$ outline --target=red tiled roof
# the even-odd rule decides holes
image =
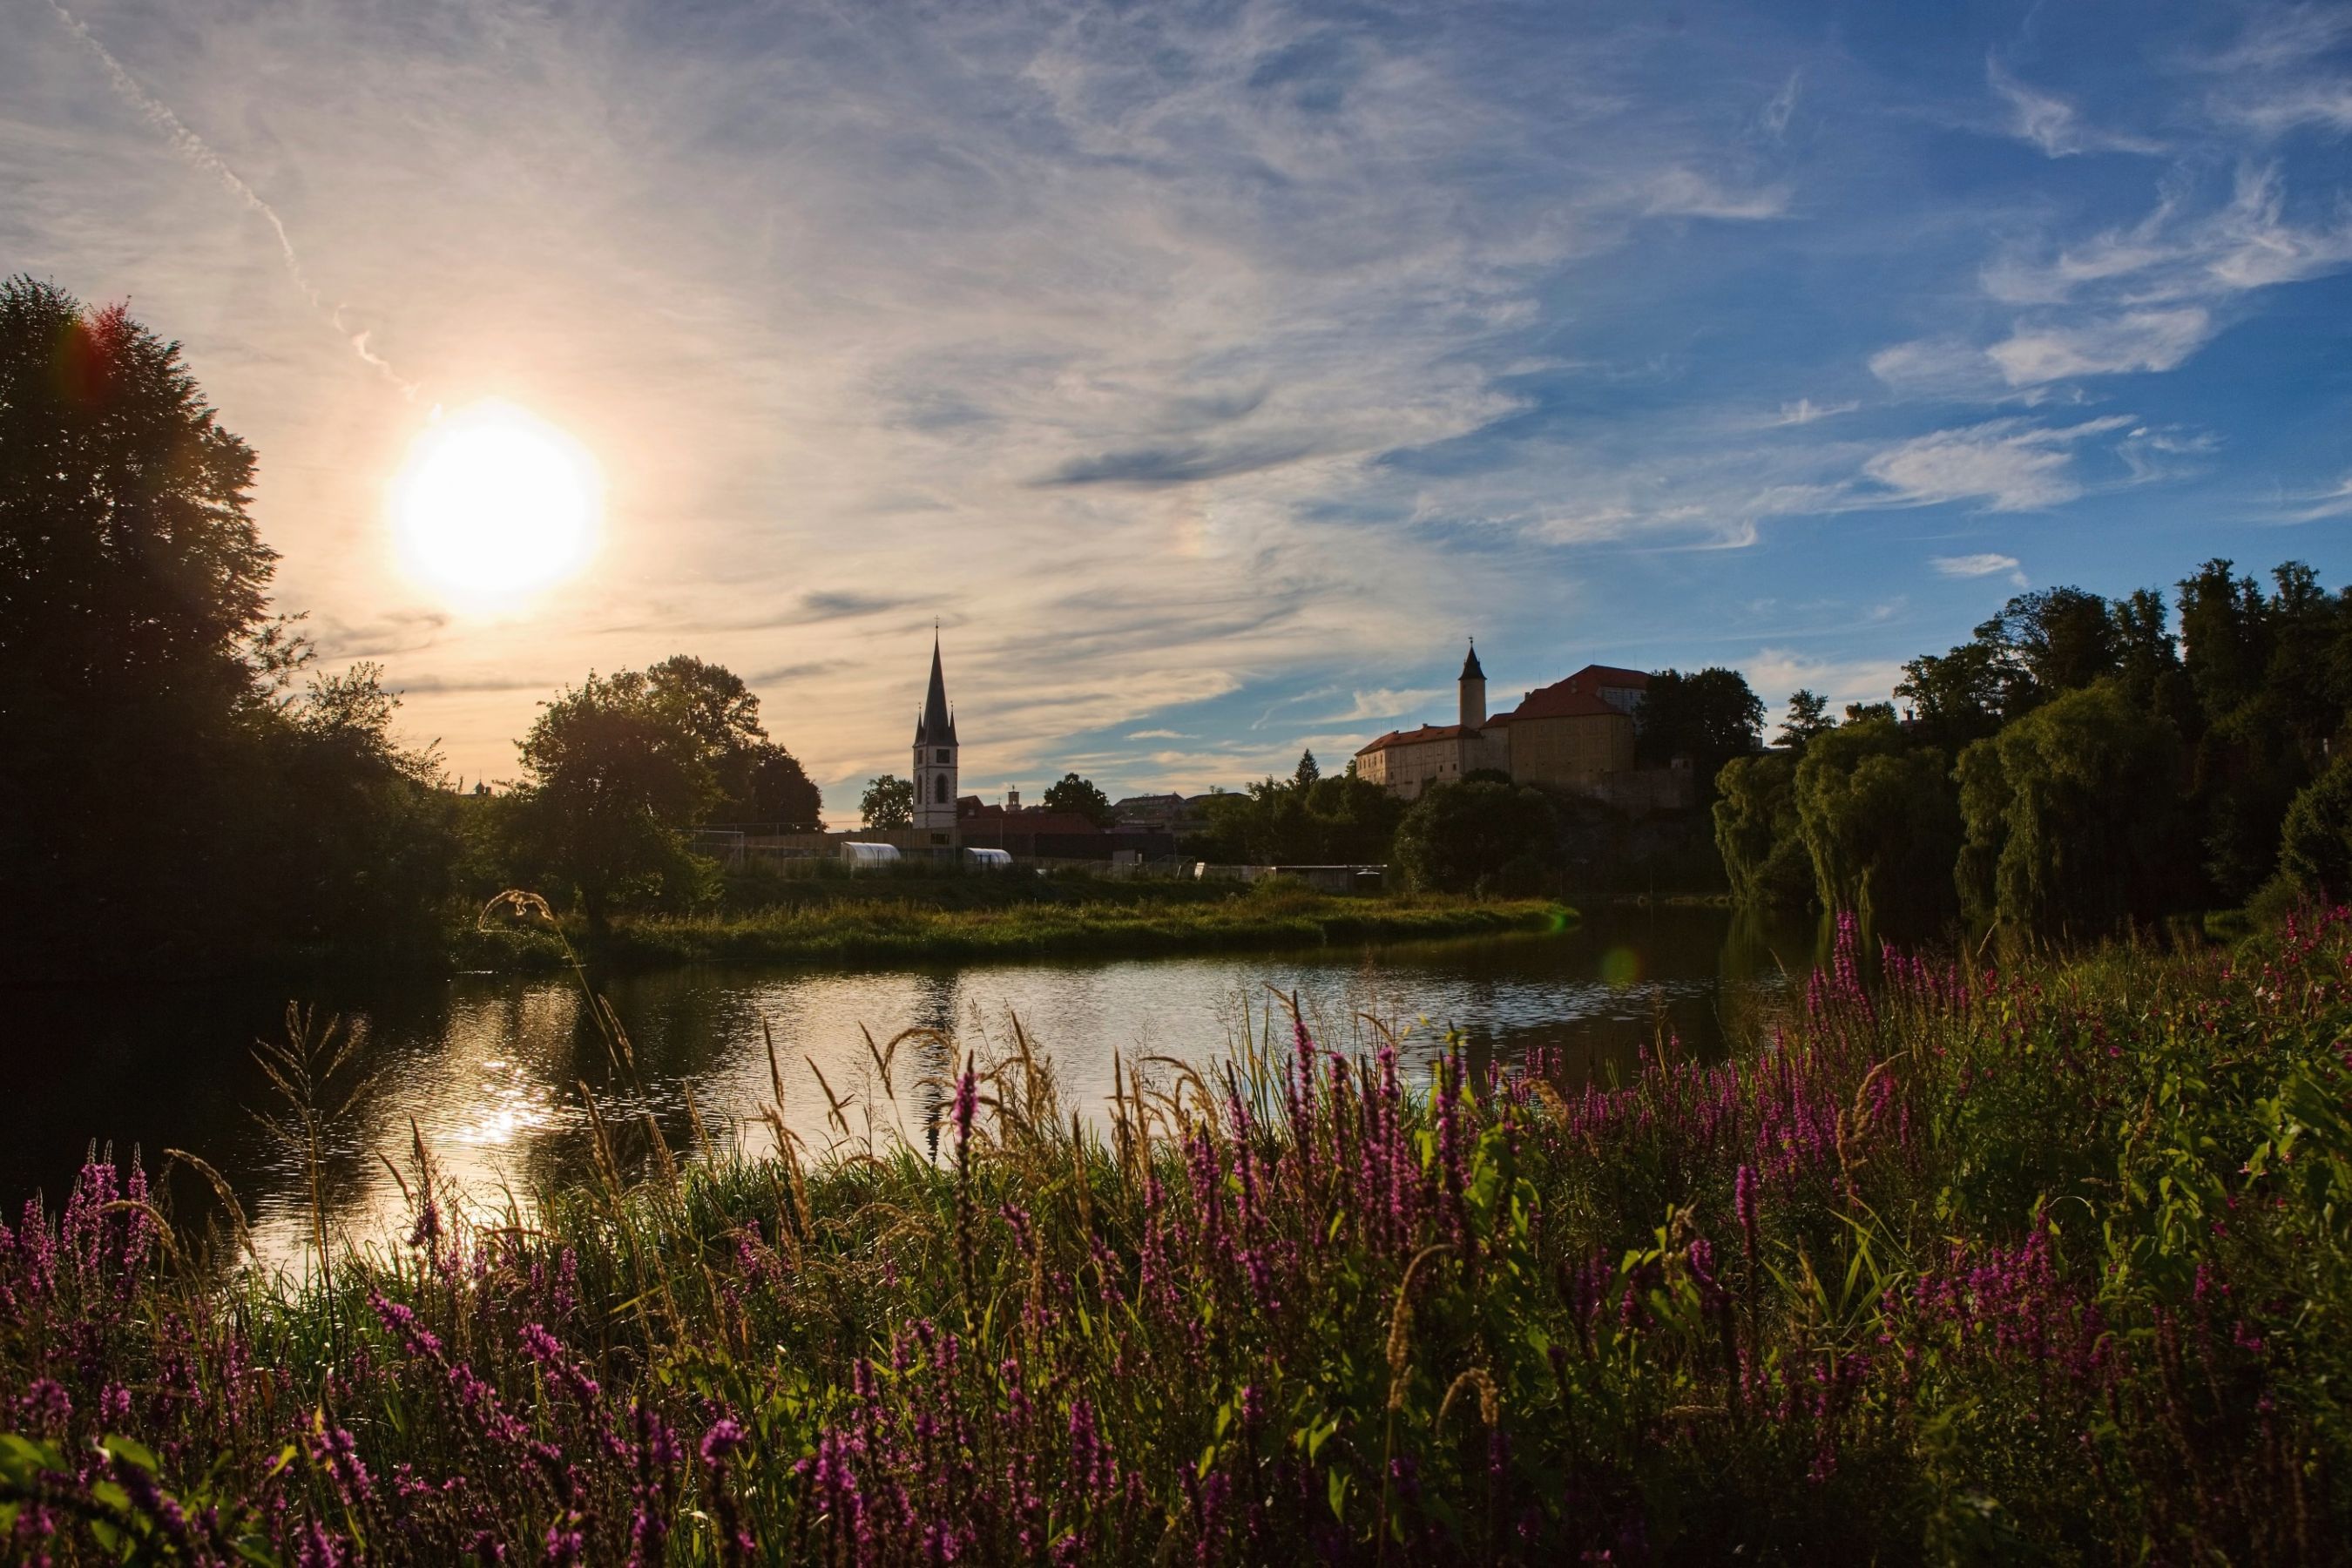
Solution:
[[[1581,683],[1589,679],[1595,686],[1623,687],[1645,690],[1651,678],[1647,672],[1616,667],[1589,665],[1569,679],[1570,682]]]
[[[1528,693],[1515,710],[1490,718],[1488,725],[1506,725],[1517,721],[1549,718],[1624,716],[1622,711],[1590,689],[1578,689],[1575,677]]]
[[[1459,737],[1463,727],[1455,725],[1425,725],[1411,731],[1392,731],[1379,737],[1359,750],[1357,756],[1399,745],[1442,741]]]

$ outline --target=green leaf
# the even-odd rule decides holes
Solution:
[[[1327,1497],[1336,1520],[1344,1524],[1346,1518],[1346,1505],[1350,1485],[1350,1476],[1344,1470],[1335,1468],[1327,1473]]]
[[[111,1435],[102,1438],[98,1447],[111,1457],[129,1463],[151,1476],[159,1474],[159,1464],[154,1455],[143,1445],[131,1438]]]

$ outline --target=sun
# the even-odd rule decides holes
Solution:
[[[578,574],[594,552],[603,507],[602,478],[591,455],[567,434],[520,407],[501,402],[484,402],[437,418],[415,439],[390,489],[389,514],[403,565],[410,575],[457,603],[484,609],[509,605]]]

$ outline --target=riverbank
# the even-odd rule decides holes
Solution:
[[[1653,1058],[1620,1089],[1564,1092],[1541,1072],[1414,1091],[1392,1069],[1297,1044],[1211,1083],[1137,1062],[1107,1137],[1074,1134],[1046,1067],[1024,1058],[959,1067],[935,1087],[880,1059],[880,1091],[933,1110],[938,1152],[853,1146],[820,1163],[661,1148],[606,1108],[596,1182],[476,1219],[420,1156],[404,1237],[356,1253],[326,1237],[307,1279],[216,1283],[221,1262],[138,1176],[91,1166],[61,1218],[34,1217],[0,1247],[0,1516],[18,1553],[238,1561],[877,1562],[1463,1561],[2328,1561],[2352,1522],[2352,1116],[2349,921],[2341,915],[2226,952],[2120,951],[1994,973],[1897,961],[1877,980],[1852,936],[1759,1047],[1713,1068]],[[208,1188],[183,1176],[181,1199],[223,1216]]]
[[[1195,952],[1293,949],[1406,942],[1561,930],[1577,919],[1573,909],[1545,900],[1488,900],[1410,894],[1367,898],[1321,894],[1297,888],[1265,889],[1212,900],[1139,897],[1108,889],[1080,900],[1018,902],[982,908],[949,908],[907,899],[841,900],[724,916],[628,917],[598,940],[574,922],[564,923],[562,942],[544,927],[499,921],[455,939],[453,959],[461,968],[492,970],[550,970],[566,963],[564,942],[601,968],[641,969],[679,964],[875,965],[1056,956],[1129,957]]]

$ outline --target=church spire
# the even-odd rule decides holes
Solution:
[[[925,705],[919,724],[916,740],[918,744],[955,744],[952,716],[945,694],[943,672],[938,632],[935,626],[934,650]]]
[[[931,627],[931,687],[922,700],[922,724],[915,734],[915,742],[920,745],[955,745],[955,716],[948,712],[948,678],[939,665],[939,626]]]

